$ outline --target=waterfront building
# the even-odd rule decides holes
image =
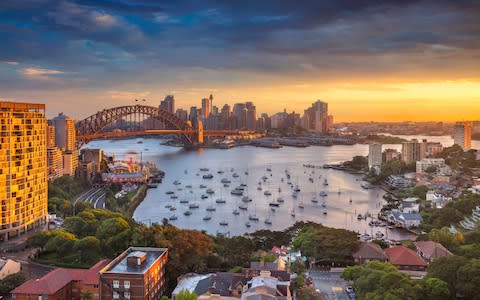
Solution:
[[[233,121],[233,128],[238,129],[242,129],[246,128],[247,115],[247,111],[246,104],[244,103],[235,103],[233,107],[232,117]]]
[[[382,154],[382,163],[385,163],[393,160],[397,160],[401,159],[401,153],[394,149],[385,149]]]
[[[426,149],[426,142],[419,143],[416,139],[413,139],[413,140],[405,142],[402,143],[402,159],[406,164],[410,164],[422,159],[425,157]]]
[[[256,128],[256,108],[253,102],[246,102],[247,115],[246,118],[246,128],[249,130],[255,130]]]
[[[61,113],[56,117],[51,120],[51,122],[55,129],[55,146],[64,150],[65,151],[72,151],[76,149],[76,137],[74,120],[67,116]]]
[[[149,300],[158,299],[163,293],[165,289],[165,268],[168,258],[168,249],[164,248],[136,247],[130,247],[106,266],[100,270],[100,300],[121,299],[144,299]]]
[[[462,147],[462,149],[467,150],[471,148],[471,143],[472,127],[471,122],[465,122],[461,123],[459,122],[455,124],[454,129],[454,144],[458,145]]]
[[[45,117],[45,104],[6,102],[0,102],[0,199],[1,203],[0,234],[4,240],[46,223],[47,215],[47,176],[48,175],[46,137],[47,123]]]
[[[369,144],[368,164],[369,169],[375,168],[379,169],[381,167],[382,163],[382,144],[376,143],[373,143]]]
[[[99,279],[98,272],[108,264],[109,260],[105,259],[98,262],[89,269],[56,268],[39,279],[31,279],[16,288],[11,292],[13,299],[18,300],[26,300],[63,299],[82,299],[81,294],[86,293],[90,293],[93,300],[97,300],[101,299],[99,293]]]
[[[47,148],[47,154],[48,176],[48,180],[50,181],[60,177],[63,176],[63,157],[62,152],[59,148],[55,147],[51,147]]]
[[[164,100],[160,102],[160,104],[159,108],[164,110],[172,114],[176,113],[175,112],[175,99],[173,95],[167,95],[164,99]]]
[[[313,103],[311,107],[305,110],[302,122],[303,127],[308,130],[313,131],[319,133],[326,133],[329,131],[328,124],[328,103],[319,100]]]
[[[81,161],[84,163],[88,162],[92,162],[94,163],[96,172],[100,172],[101,168],[101,164],[103,160],[103,153],[102,149],[92,149],[88,148],[86,149],[82,149],[81,152],[80,157],[81,155]]]

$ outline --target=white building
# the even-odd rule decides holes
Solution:
[[[432,206],[436,208],[441,208],[445,206],[446,204],[452,200],[452,197],[448,197],[440,193],[431,190],[426,193],[426,200],[432,202]]]
[[[20,272],[21,268],[21,264],[13,260],[9,259],[3,260],[5,259],[0,259],[0,280],[3,280],[6,276]]]
[[[425,173],[428,168],[431,167],[435,167],[436,169],[436,174],[440,174],[447,175],[451,174],[451,169],[445,164],[445,160],[442,158],[425,158],[421,160],[416,162],[416,172],[421,174]]]
[[[277,300],[291,300],[292,298],[290,288],[290,281],[280,281],[276,278],[271,276],[271,271],[261,271],[260,276],[254,277],[250,280],[244,288],[240,300],[258,300],[262,299]]]
[[[382,161],[382,144],[376,143],[370,143],[369,146],[368,163],[369,169],[376,167],[381,167]]]

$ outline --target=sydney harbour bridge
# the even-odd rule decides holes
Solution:
[[[102,110],[76,123],[76,136],[77,142],[81,145],[87,143],[92,140],[154,135],[176,135],[180,137],[184,146],[188,148],[202,145],[204,141],[204,137],[224,137],[230,135],[239,134],[241,130],[204,130],[202,122],[199,121],[194,124],[190,121],[185,121],[173,114],[165,110],[156,107],[144,105],[127,105]],[[147,121],[160,123],[163,129],[149,129],[145,125]],[[116,126],[120,123],[125,125],[120,128]]]

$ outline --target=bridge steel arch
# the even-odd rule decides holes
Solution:
[[[143,114],[153,117],[176,130],[180,130],[182,133],[182,138],[185,145],[192,145],[197,142],[196,139],[196,130],[192,127],[191,123],[183,121],[175,115],[165,110],[153,106],[137,105],[132,105],[130,106],[121,106],[102,110],[76,123],[76,131],[77,141],[81,143],[88,143],[90,140],[95,139],[95,135],[99,134],[105,127],[126,116],[134,114]]]

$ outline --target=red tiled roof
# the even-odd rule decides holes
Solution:
[[[404,246],[395,246],[385,250],[385,254],[388,256],[389,260],[393,265],[406,266],[427,266],[426,262],[414,251]]]
[[[445,256],[449,256],[453,255],[449,250],[439,243],[432,241],[419,241],[414,243],[418,250],[419,250],[429,259],[434,259]]]
[[[105,259],[98,262],[89,269],[77,269],[57,268],[38,279],[34,280],[29,280],[16,288],[10,293],[15,294],[43,294],[50,295],[55,293],[64,287],[73,280],[77,281],[81,281],[85,284],[99,284],[99,277],[98,272],[111,261],[107,259]]]

